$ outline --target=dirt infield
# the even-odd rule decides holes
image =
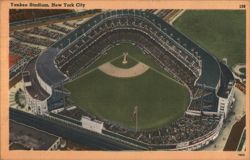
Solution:
[[[135,77],[140,75],[146,72],[149,68],[149,66],[145,65],[146,64],[140,62],[134,66],[130,68],[126,69],[115,66],[108,62],[98,67],[99,70],[108,75],[113,77],[124,78]]]

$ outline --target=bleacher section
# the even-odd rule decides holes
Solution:
[[[202,96],[191,101],[191,103],[189,107],[188,106],[188,110],[198,111],[205,112],[215,112],[216,114],[218,107],[218,102],[217,104],[218,98],[213,94],[215,93],[210,92],[210,93],[203,95]]]
[[[196,139],[213,130],[217,127],[220,119],[216,116],[193,116],[185,115],[166,127],[161,128],[153,130],[147,130],[137,131],[124,127],[119,124],[112,123],[107,120],[98,118],[93,116],[87,112],[77,107],[69,110],[66,109],[58,113],[57,117],[60,117],[65,120],[70,119],[70,122],[80,125],[80,121],[82,116],[87,116],[94,120],[103,121],[105,129],[102,131],[103,133],[114,137],[119,138],[138,145],[157,145],[156,148],[161,147],[167,149],[172,149],[176,148],[176,144],[183,142],[191,142]],[[54,113],[53,116],[57,116]]]
[[[106,129],[111,130],[116,133],[118,133],[125,136],[130,137],[139,141],[140,141],[151,144],[175,144],[187,141],[191,141],[213,130],[218,124],[219,123],[219,119],[215,117],[209,116],[203,116],[201,117],[191,116],[186,115],[176,121],[166,128],[154,129],[156,130],[150,131],[140,131],[136,132],[122,127],[119,125],[109,124],[105,124]]]

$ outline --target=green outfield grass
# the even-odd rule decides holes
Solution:
[[[93,114],[128,127],[135,128],[135,122],[132,118],[132,114],[135,106],[137,105],[139,109],[139,129],[150,129],[160,127],[167,125],[178,118],[183,115],[189,102],[189,94],[186,88],[167,76],[169,75],[154,62],[151,57],[144,55],[141,49],[131,44],[124,43],[111,48],[108,53],[99,59],[91,66],[83,72],[82,76],[67,84],[64,86],[72,93],[70,98],[76,105],[80,106]],[[98,66],[104,63],[109,62],[121,68],[129,68],[127,67],[122,67],[121,64],[123,57],[123,52],[129,52],[128,61],[128,66],[132,66],[141,61],[151,67],[150,69],[143,74],[139,76],[131,78],[119,78],[111,77],[98,70]]]
[[[75,103],[76,105],[80,106],[93,114],[98,116],[131,128],[135,128],[135,122],[132,118],[134,107],[137,105],[139,109],[138,115],[139,127],[141,129],[150,129],[165,126],[183,115],[189,102],[189,94],[186,88],[185,88],[171,79],[165,77],[150,69],[140,76],[132,78],[119,78],[111,77],[97,69],[84,76],[80,77],[74,81],[69,83],[65,86],[71,93],[71,98]]]
[[[187,11],[173,23],[174,27],[186,35],[205,49],[216,56],[220,59],[224,58],[228,58],[228,64],[231,66],[238,63],[245,63],[245,59],[246,51],[245,53],[246,43],[245,31],[246,29],[245,25],[246,23],[246,11],[232,11],[234,10],[227,11],[221,11],[223,10],[218,11],[212,10],[214,11],[206,11],[202,10],[198,11],[190,10]]]

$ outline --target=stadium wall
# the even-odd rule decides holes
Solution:
[[[223,115],[224,119],[226,119],[229,111],[232,106],[232,105],[234,101],[234,93],[235,89],[234,86],[233,86],[227,98],[219,97],[218,110]]]
[[[41,86],[46,92],[50,94],[50,96],[44,100],[39,100],[34,98],[30,95],[26,89],[26,87],[30,86],[31,87],[32,87],[32,83],[30,82],[24,82],[24,79],[22,82],[24,86],[24,91],[26,94],[25,93],[26,101],[27,105],[30,107],[33,114],[37,114],[41,115],[47,112],[48,112],[48,107],[47,102],[50,97],[51,97],[52,93],[52,88],[45,83],[39,76],[38,74],[34,75],[37,76],[38,81]]]
[[[47,104],[47,100],[42,101],[34,99],[31,95],[30,97],[30,94],[27,93],[26,87],[24,87],[24,91],[26,94],[25,93],[26,102],[27,106],[29,106],[31,110],[32,113],[36,115],[41,115],[47,112],[48,109]]]
[[[88,117],[82,117],[81,119],[82,127],[89,130],[99,133],[102,133],[103,126],[103,122],[98,121],[94,121],[92,120]]]
[[[52,87],[51,87],[41,78],[37,72],[37,69],[36,71],[36,75],[39,82],[42,88],[48,93],[50,94],[48,95],[52,95]]]

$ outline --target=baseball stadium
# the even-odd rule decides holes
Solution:
[[[108,10],[110,11],[99,12],[72,30],[64,30],[58,26],[51,24],[49,28],[63,30],[65,35],[54,34],[57,40],[49,43],[43,42],[47,47],[37,56],[29,60],[22,71],[22,80],[26,102],[33,116],[39,119],[38,125],[52,125],[46,129],[56,134],[84,143],[91,141],[97,145],[105,143],[111,151],[114,147],[126,150],[197,150],[211,143],[217,138],[234,102],[234,92],[235,80],[233,74],[226,64],[201,47],[160,17],[148,12],[140,10]],[[13,35],[18,38],[22,37],[22,33],[17,31]],[[17,110],[12,114],[18,114]]]

